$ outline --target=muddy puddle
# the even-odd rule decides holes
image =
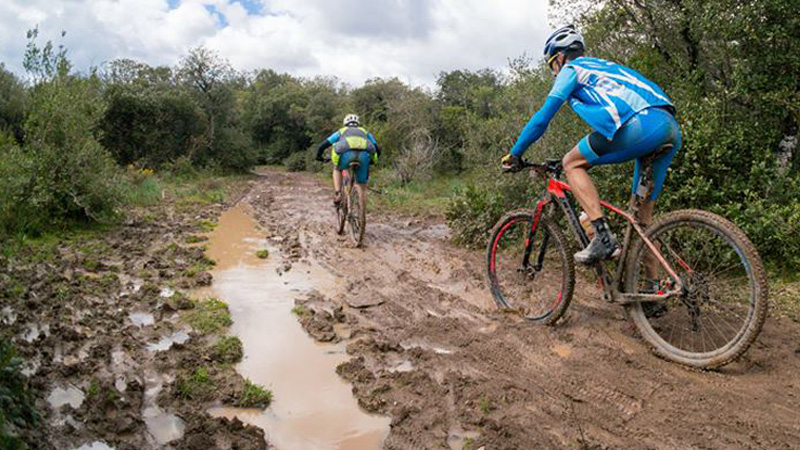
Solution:
[[[273,404],[266,410],[247,410],[219,407],[209,411],[215,417],[237,417],[242,421],[264,429],[268,443],[280,450],[310,450],[319,449],[366,450],[379,449],[389,430],[389,418],[370,415],[361,410],[351,393],[351,388],[335,372],[336,366],[347,360],[343,344],[319,344],[308,336],[292,313],[295,299],[312,290],[328,293],[341,289],[339,282],[323,268],[312,264],[296,263],[288,270],[281,258],[279,249],[269,245],[259,232],[246,206],[240,205],[223,214],[216,230],[210,234],[208,256],[216,261],[213,286],[203,294],[223,299],[228,303],[233,323],[230,332],[242,340],[245,358],[236,368],[243,376],[271,390],[274,396]],[[269,257],[264,261],[256,257],[256,251],[269,249]]]

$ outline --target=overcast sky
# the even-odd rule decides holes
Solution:
[[[20,75],[27,30],[38,25],[42,43],[49,39],[64,43],[77,70],[82,71],[116,58],[132,58],[154,65],[174,65],[188,49],[200,45],[216,50],[240,70],[267,68],[302,76],[334,75],[355,86],[370,78],[395,76],[414,85],[431,84],[439,72],[455,69],[505,68],[508,59],[524,53],[538,57],[549,29],[547,0],[120,0],[1,0],[0,5],[0,61]],[[63,29],[68,33],[62,41],[60,34]]]

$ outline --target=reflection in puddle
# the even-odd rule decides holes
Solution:
[[[41,365],[38,359],[28,359],[23,363],[23,367],[21,373],[27,377],[29,377],[36,373]]]
[[[181,438],[184,432],[185,424],[182,419],[173,414],[164,413],[159,407],[155,406],[144,409],[142,414],[148,430],[158,444],[162,445]]]
[[[471,445],[473,441],[480,437],[480,433],[468,431],[465,431],[458,426],[453,426],[450,430],[447,440],[447,444],[451,450],[461,450],[467,448],[473,448]]]
[[[9,306],[5,306],[0,312],[0,321],[5,325],[12,325],[16,320],[17,316],[15,312]]]
[[[48,397],[48,402],[55,410],[67,404],[74,409],[79,408],[83,402],[85,397],[84,393],[79,389],[73,386],[70,386],[65,389],[63,388],[57,388],[52,391]]]
[[[388,369],[391,372],[409,372],[415,369],[411,361],[407,360],[405,360]]]
[[[437,354],[448,355],[453,353],[453,351],[444,348],[433,346],[423,342],[419,341],[415,341],[411,340],[413,341],[408,341],[401,344],[402,348],[406,350],[417,348],[428,351],[432,351]]]
[[[157,398],[167,380],[153,369],[145,369],[145,388],[142,415],[148,430],[155,443],[161,446],[175,440],[182,438],[184,433],[185,425],[182,419],[173,414],[170,414],[162,410],[157,404]]]
[[[109,445],[102,441],[97,441],[92,443],[83,445],[75,450],[114,450],[114,447],[109,446]]]
[[[155,321],[153,314],[142,312],[134,312],[129,315],[129,320],[135,325],[139,327],[144,327],[152,325],[156,322]]]
[[[40,326],[36,324],[30,324],[28,327],[28,332],[22,337],[26,342],[30,343],[38,339],[40,335],[49,336],[49,324],[45,324],[44,326]]]
[[[163,337],[161,340],[155,343],[147,343],[147,350],[152,352],[156,352],[165,351],[171,348],[175,344],[181,345],[188,341],[190,337],[188,333],[184,330],[180,330],[173,333],[172,335]]]
[[[294,269],[279,276],[276,271],[282,264],[278,248],[270,248],[270,257],[265,262],[256,258],[255,251],[266,247],[244,206],[239,206],[223,214],[215,231],[211,234],[209,256],[216,261],[213,288],[214,294],[228,303],[233,321],[231,332],[243,341],[245,360],[236,367],[242,375],[274,392],[276,400],[267,411],[226,408],[214,408],[209,412],[216,417],[237,417],[244,422],[264,428],[268,443],[282,450],[348,449],[357,450],[378,449],[388,433],[390,419],[383,417],[371,416],[361,411],[348,386],[334,371],[337,365],[347,360],[342,343],[338,346],[316,344],[303,330],[291,312],[297,293],[309,292],[312,288],[336,288],[335,281],[329,273],[317,266],[300,263],[294,263]]]

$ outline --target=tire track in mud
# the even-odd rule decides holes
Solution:
[[[392,416],[392,431],[384,445],[385,449],[446,448],[462,433],[469,432],[473,448],[501,449],[564,448],[720,449],[735,448],[800,449],[800,348],[796,345],[800,325],[787,319],[770,319],[757,343],[743,360],[715,373],[694,372],[655,358],[638,338],[620,308],[604,303],[592,280],[579,279],[567,319],[555,327],[538,327],[496,309],[484,281],[484,254],[451,247],[446,226],[434,219],[411,219],[369,212],[365,250],[353,249],[345,237],[335,235],[329,187],[311,175],[266,171],[247,198],[263,227],[294,260],[312,259],[346,281],[347,294],[321,295],[315,306],[328,309],[340,306],[352,331],[347,351],[357,358],[341,368],[340,374],[354,385],[353,391],[364,409]],[[361,309],[347,306],[355,301],[378,305]]]

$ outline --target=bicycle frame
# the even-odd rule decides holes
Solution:
[[[612,278],[602,261],[596,265],[596,270],[607,301],[623,304],[631,304],[641,302],[663,301],[683,293],[684,283],[658,249],[647,237],[637,219],[641,198],[645,198],[649,193],[649,188],[644,188],[645,195],[632,194],[629,211],[625,211],[605,201],[600,202],[602,206],[625,219],[628,223],[616,272]],[[638,234],[658,262],[666,271],[674,282],[668,291],[660,291],[655,294],[628,293],[623,291],[623,284],[626,263],[630,254],[630,246],[634,230]],[[536,205],[533,223],[527,240],[523,264],[528,266],[532,250],[532,245],[542,214],[547,206],[554,203],[558,204],[568,221],[571,229],[582,246],[589,245],[589,239],[579,221],[575,208],[566,193],[572,190],[569,185],[543,173],[541,174],[546,183],[546,189],[542,199]],[[537,258],[537,266],[541,267],[548,240],[545,234]],[[691,273],[691,268],[680,259],[679,263],[687,272]]]

